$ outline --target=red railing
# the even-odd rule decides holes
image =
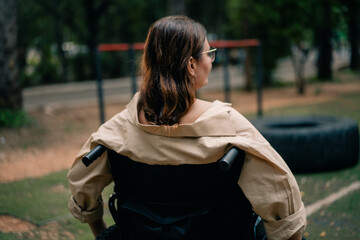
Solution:
[[[243,40],[222,40],[212,41],[211,40],[210,45],[217,48],[227,48],[246,47],[256,47],[260,45],[260,41],[256,39],[245,39]],[[113,43],[111,44],[99,44],[98,49],[100,52],[111,51],[126,51],[131,49],[131,48],[135,50],[142,50],[144,47],[144,43],[135,43],[131,44],[125,43]]]

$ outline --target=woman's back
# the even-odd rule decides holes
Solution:
[[[252,239],[253,225],[253,215],[251,205],[244,195],[237,183],[244,160],[244,151],[237,149],[232,149],[234,162],[228,171],[223,171],[217,162],[199,165],[188,164],[175,166],[169,165],[150,165],[134,161],[113,151],[108,150],[108,156],[115,184],[114,188],[116,201],[109,203],[109,207],[114,218],[119,227],[123,239],[147,239],[151,240],[188,239],[200,240],[204,239]]]

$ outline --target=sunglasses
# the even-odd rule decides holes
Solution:
[[[212,63],[213,62],[214,62],[216,55],[216,53],[217,49],[213,47],[210,47],[210,49],[206,51],[201,52],[201,54],[207,54],[210,58]]]

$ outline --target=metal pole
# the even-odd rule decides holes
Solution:
[[[101,63],[100,54],[96,45],[95,54],[95,64],[96,70],[97,86],[98,100],[100,116],[100,122],[101,124],[105,122],[104,103],[103,98],[102,79]]]
[[[256,76],[257,80],[257,103],[258,107],[257,114],[258,118],[260,118],[263,116],[262,103],[262,77],[263,79],[262,72],[262,45],[261,42],[257,48],[257,68],[256,66],[257,72]]]
[[[129,51],[130,64],[131,78],[131,82],[132,94],[134,95],[137,91],[137,81],[136,74],[135,59],[135,55],[133,46],[131,44]]]
[[[228,48],[224,48],[224,83],[224,88],[225,100],[226,102],[230,102],[230,85],[229,68],[229,50]]]

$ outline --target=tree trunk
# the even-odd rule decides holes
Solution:
[[[301,42],[294,46],[292,47],[290,51],[291,60],[293,67],[295,75],[295,81],[297,89],[298,94],[302,95],[303,93],[304,95],[306,87],[305,70],[305,65],[308,58],[309,49],[302,43]]]
[[[19,75],[17,57],[17,0],[0,0],[0,108],[15,109],[22,109],[22,92],[21,85],[19,79]]]
[[[88,37],[87,35],[86,43],[89,49],[89,55],[90,53],[89,59],[93,65],[91,69],[91,78],[96,78],[95,70],[96,68],[94,59],[95,59],[96,50],[98,37],[98,22],[99,20],[97,14],[96,15],[95,2],[92,0],[85,0],[84,3],[85,10],[86,14],[86,23],[88,30]]]
[[[316,31],[316,36],[318,48],[317,72],[317,76],[321,81],[332,80],[332,50],[333,50],[331,42],[332,33],[331,18],[331,13],[330,4],[327,3],[327,1],[322,1],[322,23]]]
[[[62,81],[67,82],[69,81],[69,75],[68,62],[66,58],[65,53],[62,47],[63,43],[64,43],[63,28],[61,18],[61,14],[58,9],[57,6],[57,2],[58,1],[54,0],[52,2],[51,10],[52,8],[52,15],[54,27],[55,35],[57,46],[57,53],[61,63],[62,68],[61,71],[62,77]]]
[[[251,91],[253,88],[252,80],[251,55],[251,51],[249,47],[245,48],[246,53],[245,66],[245,90],[247,91]],[[249,33],[249,23],[247,15],[245,15],[245,17],[243,19],[243,29],[244,37],[245,39],[249,38],[250,34]],[[245,2],[244,0],[245,7],[246,5],[245,9],[249,9],[249,5],[248,0],[246,0]]]
[[[359,15],[359,1],[357,0],[350,0],[347,2],[348,6],[348,36],[350,44],[351,51],[350,64],[350,68],[353,70],[359,70],[360,68],[360,64],[359,43],[359,34],[360,30],[358,25],[360,20]]]
[[[91,0],[85,0],[83,1],[85,10],[86,18],[86,23],[88,30],[88,35],[86,38],[86,43],[89,49],[90,56],[89,60],[90,59],[93,64],[93,68],[91,70],[91,76],[92,78],[96,78],[96,63],[95,63],[97,47],[99,35],[99,25],[100,17],[102,16],[109,6],[110,1],[108,0],[103,0],[100,4],[96,4],[97,1]]]
[[[332,67],[331,69],[332,61],[332,53],[331,34],[331,30],[326,28],[323,28],[318,32],[320,40],[318,48],[318,60],[317,64],[318,70],[317,75],[320,80],[331,80],[332,78]]]
[[[253,87],[252,80],[252,75],[251,58],[251,51],[249,47],[248,47],[244,50],[246,51],[245,66],[245,90],[249,92],[252,91]]]

